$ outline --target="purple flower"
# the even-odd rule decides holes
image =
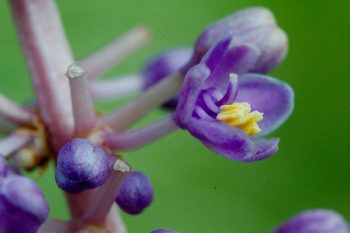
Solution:
[[[279,227],[273,233],[349,233],[349,229],[347,223],[342,216],[335,212],[331,210],[321,209],[314,209],[316,210],[311,210],[303,212],[295,216]]]
[[[206,146],[215,152],[227,158],[244,162],[250,162],[266,158],[274,154],[278,148],[279,139],[259,139],[277,128],[288,118],[292,111],[294,94],[289,85],[270,77],[258,74],[244,74],[254,65],[260,54],[255,46],[245,44],[232,46],[236,41],[229,35],[220,41],[209,51],[198,65],[189,70],[179,96],[179,102],[173,116],[174,121],[182,128],[186,129]]]
[[[43,194],[35,183],[29,179],[25,177],[13,175],[3,179],[3,180],[0,184],[0,232],[13,233],[36,233],[39,226],[45,221],[48,216],[49,209],[48,204]]]
[[[170,230],[164,229],[158,229],[151,232],[152,233],[178,233],[178,232]]]
[[[57,162],[57,167],[55,175],[57,185],[64,190],[73,193],[78,193],[86,189],[91,189],[99,186],[104,183],[110,173],[110,168],[108,154],[101,148],[92,144],[87,140],[78,138],[64,145],[59,152]]]
[[[179,70],[186,65],[189,61],[192,55],[192,48],[175,48],[177,49],[172,49],[165,52],[152,59],[146,66],[143,72],[144,81],[144,85],[143,89],[145,90],[154,85],[165,78],[169,75]],[[177,103],[177,97],[174,98],[164,103],[162,107],[169,108],[175,108]]]
[[[134,171],[128,175],[125,179],[123,184],[116,199],[116,201],[121,208],[127,213],[134,215],[139,214],[152,203],[153,199],[153,188],[150,181],[146,175],[139,171]]]

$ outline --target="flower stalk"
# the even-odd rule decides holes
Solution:
[[[56,7],[54,1],[50,0],[13,0],[9,1],[22,48],[24,52],[31,77],[33,86],[37,97],[39,112],[51,135],[54,135],[52,142],[53,150],[58,150],[61,145],[72,135],[73,129],[73,117],[68,82],[64,77],[65,70],[73,61],[70,49],[66,39],[60,18]]]
[[[123,151],[133,150],[138,149],[155,141],[173,132],[179,128],[173,120],[171,115],[159,121],[152,124],[139,129],[137,129],[130,131],[124,132],[106,133],[104,137],[105,142],[108,146],[110,148],[114,150]]]
[[[149,30],[144,26],[137,26],[131,30],[120,37],[113,41],[108,45],[102,48],[79,62],[80,65],[87,71],[86,78],[91,81],[95,80],[97,78],[109,70],[114,66],[120,62],[125,58],[130,55],[149,41],[150,37]]]
[[[163,80],[150,88],[140,95],[135,99],[126,105],[119,109],[103,117],[102,117],[101,121],[117,131],[121,131],[128,128],[150,113],[153,110],[164,102],[172,97],[177,93],[183,82],[182,76],[178,73],[174,73],[169,77]]]
[[[0,115],[1,115],[6,119],[14,123],[26,125],[31,124],[34,122],[35,117],[33,113],[19,105],[13,101],[3,95],[0,94]]]
[[[116,198],[120,188],[125,178],[131,171],[131,167],[124,161],[118,158],[114,163],[110,176],[107,180],[101,187],[93,198],[89,207],[86,211],[82,218],[82,221],[87,224],[91,224],[100,225],[104,223],[105,219],[111,208]]]
[[[143,82],[143,78],[141,74],[131,74],[120,77],[104,80],[95,81],[90,84],[90,88],[93,98],[93,100],[97,101],[110,100],[120,99],[131,95],[137,93],[142,90]]]
[[[84,76],[85,70],[81,68],[78,64],[74,63],[69,66],[66,74],[69,80],[70,90],[72,102],[75,130],[75,137],[83,137],[88,133],[95,127],[96,123],[96,118],[92,101],[90,92],[88,88],[88,84],[86,79]]]

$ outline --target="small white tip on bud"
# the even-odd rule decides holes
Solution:
[[[72,63],[74,64],[69,65],[68,69],[66,73],[66,75],[67,77],[72,79],[75,78],[79,78],[83,77],[86,72],[83,68],[76,63]]]
[[[120,172],[121,172],[125,173],[130,172],[131,169],[129,165],[124,161],[120,159],[117,159],[113,165],[113,170]]]

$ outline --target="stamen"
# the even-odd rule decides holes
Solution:
[[[252,136],[260,132],[261,132],[261,130],[257,123],[261,121],[263,118],[263,113],[256,111],[251,112],[251,108],[250,104],[245,102],[240,102],[242,103],[234,103],[230,105],[222,105],[220,108],[221,112],[217,115],[216,119],[217,119],[226,123],[232,126],[233,126],[237,127],[241,129],[249,135]]]

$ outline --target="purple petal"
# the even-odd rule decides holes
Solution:
[[[218,121],[212,121],[200,120],[193,118],[187,123],[187,129],[192,135],[198,139],[207,147],[211,150],[227,158],[234,160],[245,162],[246,159],[251,157],[255,155],[257,149],[254,142],[250,140],[249,136],[239,129],[225,124]]]
[[[349,233],[349,229],[346,222],[341,215],[331,210],[321,209],[317,209],[315,210],[311,210],[303,212],[292,218],[275,230],[274,233]]]
[[[214,70],[224,57],[226,52],[228,51],[228,47],[229,48],[233,38],[231,33],[228,33],[227,35],[220,40],[206,53],[201,62],[207,66],[212,73]]]
[[[184,128],[188,120],[192,117],[197,99],[202,89],[204,81],[207,79],[210,74],[209,70],[204,64],[199,64],[190,69],[186,74],[184,83],[181,88],[179,96],[179,101],[176,110],[173,115],[175,121],[180,127]]]
[[[291,87],[287,84],[281,81],[263,75],[255,74],[246,74],[240,76],[238,79],[238,93],[235,102],[246,102],[250,103],[252,110],[256,110],[261,112],[265,115],[262,121],[258,123],[262,131],[259,135],[260,136],[266,135],[278,128],[291,114],[294,106],[294,93]]]
[[[277,139],[258,139],[260,140],[255,140],[255,142],[257,149],[256,154],[252,156],[244,158],[244,161],[247,162],[252,162],[265,159],[270,157],[276,153],[278,149],[279,141],[281,140]]]
[[[208,80],[206,85],[210,86],[214,86],[219,89],[226,91],[229,81],[229,77],[230,73],[241,74],[246,72],[254,66],[260,55],[259,50],[255,46],[247,45],[239,45],[232,48],[227,51],[224,57],[217,66],[214,72],[210,76]]]

